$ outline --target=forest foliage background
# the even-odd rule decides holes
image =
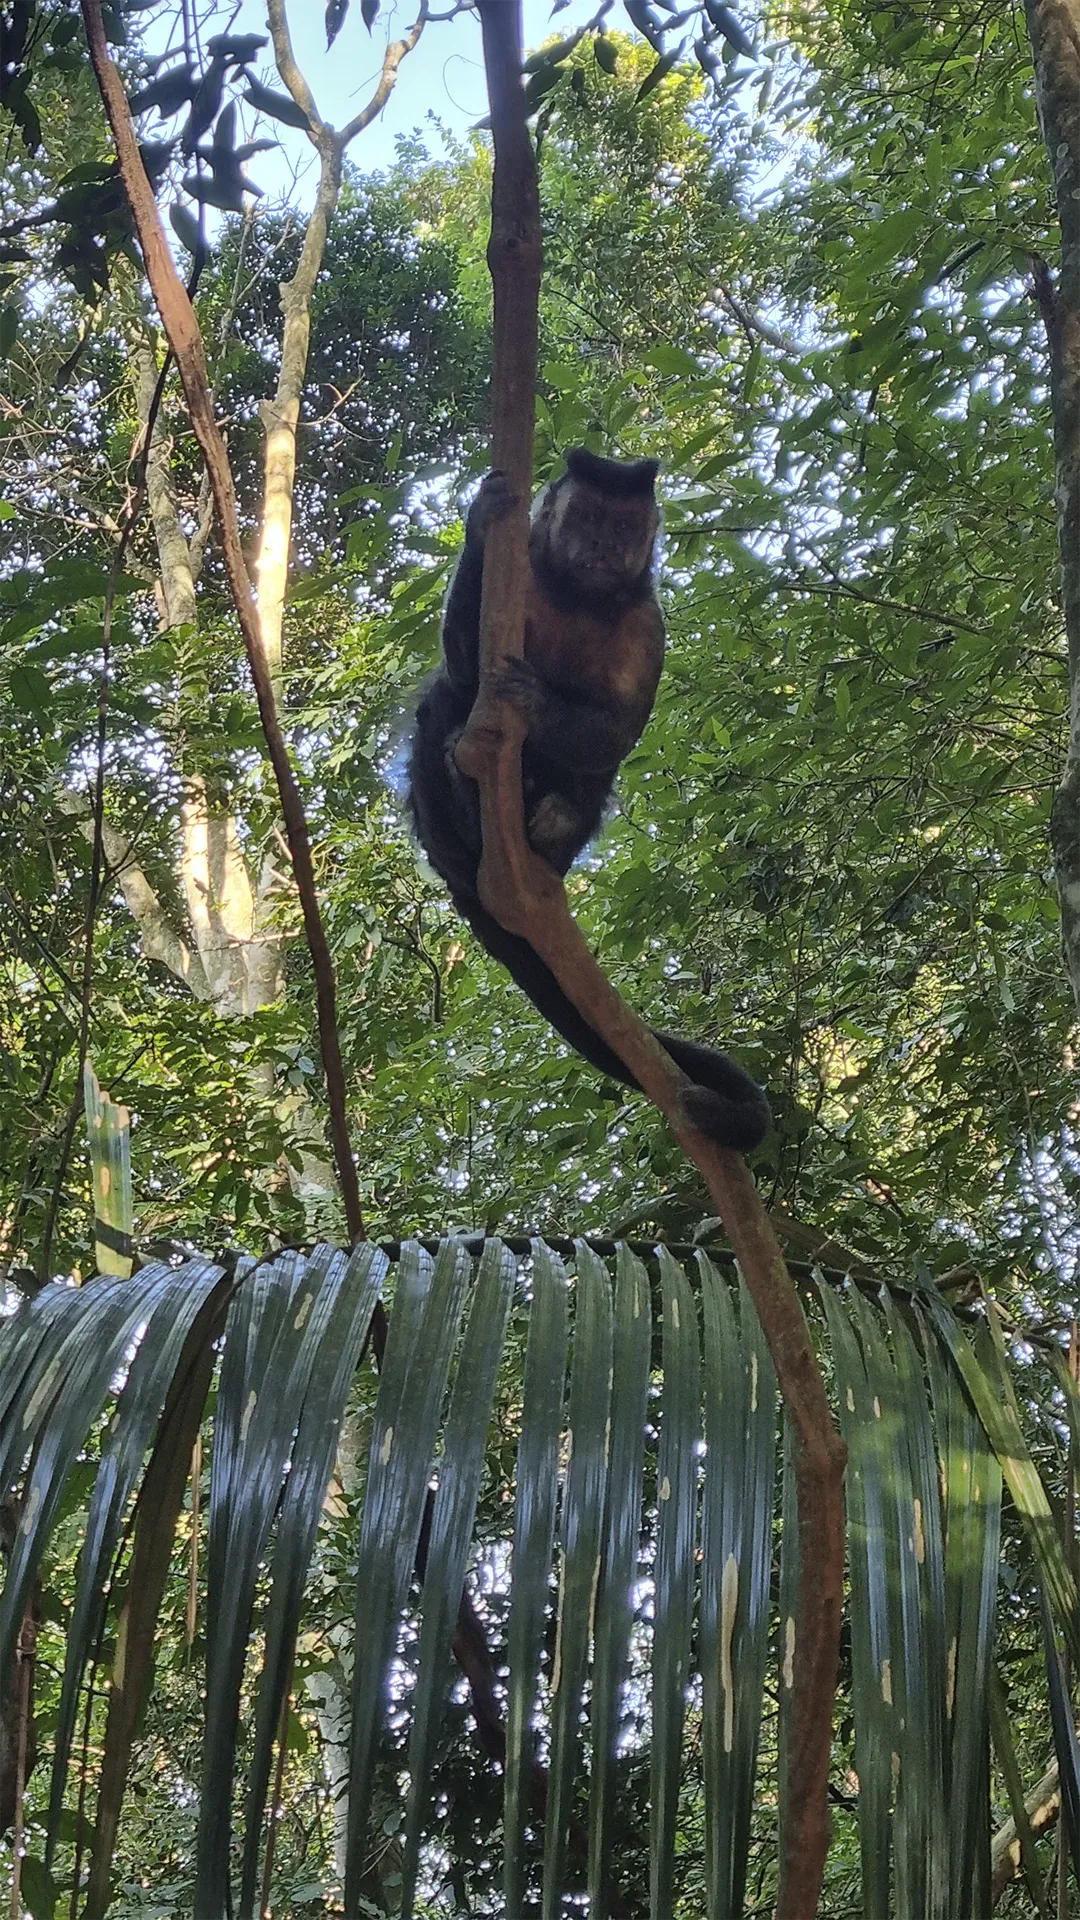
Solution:
[[[758,62],[730,65],[717,88],[691,63],[638,96],[655,59],[643,42],[612,31],[604,61],[585,40],[539,113],[544,242],[538,480],[574,441],[662,458],[669,657],[657,706],[599,847],[570,876],[571,904],[615,979],[649,1020],[728,1045],[770,1090],[778,1122],[753,1167],[796,1255],[838,1247],[869,1272],[977,1273],[1025,1339],[1050,1339],[1075,1313],[1077,1172],[1074,1010],[1064,973],[1047,823],[1065,752],[1069,690],[1060,614],[1045,341],[1031,265],[1055,256],[1055,218],[1021,10],[1008,4],[894,10],[827,0],[768,21]],[[463,930],[409,843],[400,802],[400,749],[412,693],[437,656],[439,611],[468,493],[484,469],[489,296],[484,257],[490,161],[485,136],[427,133],[373,174],[357,142],[317,288],[303,405],[281,685],[338,976],[338,1012],[366,1227],[376,1240],[450,1228],[693,1238],[706,1201],[653,1112],[569,1058]],[[107,883],[97,914],[89,1046],[101,1084],[130,1108],[138,1239],[210,1250],[341,1229],[326,1162],[312,988],[260,734],[186,414],[167,384],[157,432],[197,600],[171,606],[154,492],[128,553],[115,617],[106,765]],[[0,436],[0,1232],[10,1270],[86,1270],[93,1231],[88,1163],[62,1151],[76,1078],[102,597],[161,344],[132,261],[62,244],[39,210],[78,193],[109,151],[86,58],[63,5],[50,16],[33,90],[38,139],[10,112],[0,245]],[[216,226],[197,301],[249,536],[259,507],[264,402],[278,370],[278,283],[295,269],[302,230],[295,206],[268,194]],[[180,1650],[155,1712],[173,1742],[191,1681]],[[152,1783],[130,1848],[165,1847]],[[1053,1405],[1034,1390],[1030,1409],[1049,1458],[1061,1452]],[[1026,1723],[1019,1669],[1018,1738],[1034,1777],[1044,1728]],[[297,1789],[290,1859],[303,1886],[306,1789]],[[322,1563],[333,1588],[350,1551],[344,1536]]]

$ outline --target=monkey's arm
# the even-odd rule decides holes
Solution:
[[[479,681],[479,651],[481,596],[486,535],[492,524],[511,510],[515,503],[515,496],[501,473],[493,472],[485,477],[466,517],[465,541],[454,571],[444,611],[442,639],[445,669],[456,691],[469,693],[475,699]]]

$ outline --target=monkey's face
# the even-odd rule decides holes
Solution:
[[[650,564],[660,519],[654,498],[647,494],[615,498],[576,479],[567,479],[555,491],[548,520],[547,538],[548,558],[560,573],[573,579],[592,594],[613,590],[638,580]]]

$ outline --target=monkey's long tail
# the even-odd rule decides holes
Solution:
[[[654,1036],[693,1083],[682,1096],[687,1115],[700,1130],[721,1145],[747,1153],[759,1144],[771,1124],[771,1113],[764,1091],[738,1064],[723,1052],[655,1030]],[[573,1006],[544,962],[523,938],[507,931],[475,900],[454,893],[455,904],[489,953],[498,960],[563,1039],[603,1074],[631,1087],[640,1085],[622,1061]]]

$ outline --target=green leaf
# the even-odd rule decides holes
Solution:
[[[128,1277],[132,1269],[134,1224],[130,1155],[130,1112],[102,1090],[88,1056],[83,1067],[84,1106],[91,1160],[95,1231],[95,1254],[98,1271]]]
[[[459,1608],[485,1457],[485,1446],[496,1380],[516,1278],[516,1262],[498,1240],[485,1243],[448,1415],[423,1582],[419,1666],[409,1750],[410,1782],[402,1879],[401,1912],[404,1920],[411,1920],[423,1833],[422,1824],[440,1719],[445,1709],[448,1649]]]
[[[1050,1920],[1043,1887],[1043,1879],[1037,1845],[1027,1813],[1023,1780],[1014,1744],[1006,1691],[995,1664],[989,1674],[989,1709],[994,1747],[1005,1784],[1020,1851],[1020,1861],[1029,1897],[1040,1920]]]
[[[542,1241],[535,1242],[534,1292],[530,1314],[517,1471],[513,1556],[514,1579],[508,1635],[508,1682],[504,1830],[504,1888],[507,1914],[524,1912],[524,1841],[530,1796],[533,1755],[532,1717],[538,1690],[538,1675],[554,1532],[567,1349],[567,1282],[564,1265]]]
[[[25,1907],[32,1920],[54,1920],[60,1892],[46,1866],[34,1855],[23,1855],[20,1872],[20,1905]]]
[[[0,499],[0,522],[10,520],[16,517],[16,509],[10,502]]]
[[[252,1910],[255,1904],[260,1840],[270,1776],[272,1749],[289,1683],[305,1581],[321,1519],[346,1403],[388,1265],[385,1253],[364,1242],[348,1255],[317,1248],[323,1274],[318,1327],[312,1333],[315,1346],[277,1525],[263,1664],[259,1684],[252,1757],[249,1769],[240,1911]]]
[[[187,206],[181,200],[172,204],[169,211],[170,223],[187,252],[194,255],[200,252],[206,245],[200,230],[199,224]]]
[[[1002,1472],[984,1430],[940,1344],[917,1305],[914,1310],[928,1362],[944,1494],[944,1606],[949,1797],[946,1816],[952,1843],[952,1904],[958,1913],[970,1897],[975,1920],[992,1905],[990,1881],[989,1780],[989,1696],[992,1689],[991,1659],[1000,1552]],[[984,1332],[977,1352],[989,1358],[989,1336]]]
[[[635,96],[635,103],[641,103],[662,81],[682,57],[686,44],[685,38],[679,45],[670,49],[662,55],[640,86]]]
[[[604,1266],[582,1241],[576,1242],[577,1283],[567,1440],[569,1454],[560,1525],[562,1564],[558,1610],[559,1630],[553,1679],[548,1794],[544,1825],[543,1920],[560,1920],[567,1836],[572,1801],[593,1600],[599,1574],[605,1500],[612,1377],[612,1307],[610,1283]]]
[[[386,1674],[394,1652],[398,1620],[412,1576],[436,1434],[470,1266],[461,1243],[443,1242],[435,1262],[414,1243],[402,1249],[394,1306],[375,1410],[358,1554],[356,1600],[356,1655],[353,1679],[349,1813],[346,1849],[345,1906],[350,1912],[359,1900],[377,1741],[384,1719]]]
[[[329,1250],[317,1250],[310,1262],[290,1251],[254,1269],[236,1295],[228,1318],[215,1417],[208,1530],[206,1634],[207,1692],[194,1902],[197,1910],[215,1911],[227,1902],[232,1796],[241,1689],[255,1588],[263,1552],[281,1494],[295,1428],[329,1301],[322,1284]]]
[[[689,1681],[697,1500],[697,1456],[700,1437],[700,1358],[696,1308],[685,1272],[662,1246],[659,1253],[663,1306],[663,1383],[657,1478],[658,1530],[656,1557],[652,1668],[653,1702],[650,1809],[650,1870],[652,1910],[655,1915],[671,1912],[687,1686]]]
[[[546,69],[553,65],[565,61],[575,49],[581,37],[580,33],[576,33],[549,46],[541,48],[526,58],[522,67],[523,73],[532,74]]]
[[[133,1745],[153,1671],[157,1645],[156,1626],[170,1567],[176,1528],[191,1467],[193,1448],[202,1420],[214,1364],[213,1343],[220,1337],[227,1301],[250,1269],[251,1262],[241,1258],[232,1277],[223,1277],[205,1300],[191,1328],[172,1379],[148,1467],[136,1503],[127,1591],[118,1621],[117,1654],[113,1663],[98,1793],[95,1833],[86,1901],[87,1915],[103,1915],[113,1892],[112,1865]]]
[[[768,1647],[776,1441],[776,1388],[772,1364],[750,1298],[742,1288],[737,1326],[729,1282],[705,1255],[698,1254],[704,1312],[705,1481],[703,1499],[699,1658],[703,1691],[702,1743],[705,1783],[705,1867],[711,1912],[736,1914],[743,1910],[748,1865],[755,1775]]]
[[[702,369],[698,360],[687,351],[669,343],[660,343],[651,347],[643,356],[644,363],[664,374],[681,375],[696,379],[701,379]]]
[[[606,1535],[595,1608],[593,1672],[592,1676],[589,1895],[591,1920],[607,1920],[611,1835],[622,1686],[625,1680],[633,1618],[632,1594],[637,1568],[646,1410],[651,1350],[652,1316],[648,1276],[642,1263],[622,1244],[618,1250],[614,1319],[610,1451]]]
[[[1043,1484],[1020,1426],[1009,1381],[999,1359],[995,1363],[996,1376],[983,1367],[930,1281],[919,1291],[918,1302],[957,1368],[989,1438],[1022,1521],[1075,1668],[1080,1668],[1080,1608],[1076,1585]]]
[[[720,0],[704,0],[705,9],[714,26],[718,27],[725,38],[739,55],[752,60],[756,57],[753,45],[733,12],[726,5],[720,4]]]
[[[51,686],[48,677],[40,667],[23,659],[11,669],[9,683],[12,701],[19,710],[44,718],[49,713],[52,702]]]
[[[291,97],[266,86],[252,77],[248,77],[244,98],[248,103],[264,114],[296,129],[307,131],[309,123],[306,114]]]
[[[0,1665],[9,1663],[36,1571],[60,1503],[67,1477],[104,1402],[136,1332],[148,1316],[163,1282],[160,1268],[128,1280],[102,1276],[77,1290],[56,1288],[60,1304],[46,1292],[25,1307],[9,1331],[0,1382],[7,1403],[0,1431],[0,1494],[10,1491],[29,1448],[30,1460],[23,1491],[23,1515],[11,1553],[0,1606]]]
[[[885,1516],[887,1453],[881,1434],[881,1422],[848,1314],[832,1287],[822,1284],[820,1292],[828,1326],[839,1401],[841,1431],[849,1450],[845,1486],[849,1547],[853,1694],[856,1769],[860,1780],[859,1827],[862,1872],[861,1905],[865,1920],[890,1920],[891,1804],[892,1755],[897,1748],[897,1719],[892,1682],[893,1644],[890,1625],[890,1581],[886,1553],[893,1534]]]
[[[67,1632],[65,1666],[54,1741],[46,1860],[49,1865],[63,1828],[63,1804],[81,1687],[105,1617],[109,1578],[127,1508],[187,1341],[198,1314],[224,1280],[220,1269],[196,1258],[176,1270],[156,1264],[139,1272],[155,1297],[142,1338],[121,1393],[103,1450],[81,1547],[77,1587]]]

